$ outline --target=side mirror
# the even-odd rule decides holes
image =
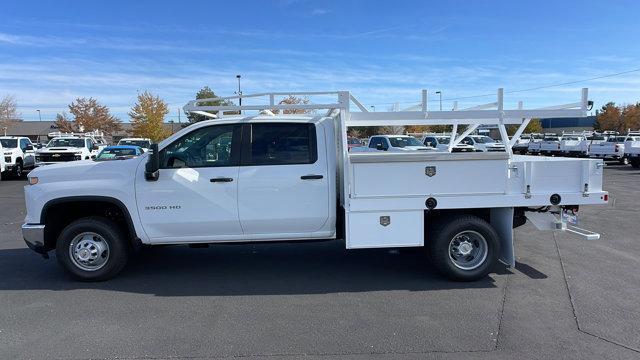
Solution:
[[[145,166],[145,179],[148,181],[157,181],[159,177],[159,157],[158,144],[152,144],[149,150],[149,154],[147,162]]]
[[[33,148],[34,150],[33,145],[29,144],[31,145],[27,145],[24,150],[27,151],[33,150]]]

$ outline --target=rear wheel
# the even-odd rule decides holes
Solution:
[[[500,249],[499,246],[498,235],[490,224],[484,220],[475,216],[465,215],[436,224],[429,230],[429,248],[432,261],[437,270],[448,278],[458,281],[473,281],[483,278],[491,271],[497,260]]]
[[[625,156],[624,156],[619,160],[620,164],[624,165],[628,165],[629,163],[629,158]]]
[[[75,278],[82,281],[102,281],[110,279],[117,275],[127,263],[129,251],[125,236],[116,223],[101,217],[87,217],[75,221],[65,227],[59,236],[56,246],[56,256],[60,264]]]
[[[630,159],[630,164],[631,164],[633,168],[640,168],[640,157],[636,157],[638,158],[634,158]]]

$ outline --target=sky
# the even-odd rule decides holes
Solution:
[[[420,101],[420,89],[429,89],[430,108],[439,106],[438,90],[442,92],[443,109],[451,108],[456,98],[460,108],[495,101],[496,88],[506,88],[505,107],[514,107],[520,99],[528,108],[579,101],[581,87],[588,87],[596,108],[611,100],[621,104],[640,102],[640,27],[638,23],[640,0],[522,1],[482,0],[412,1],[313,1],[309,0],[239,1],[21,1],[5,2],[0,13],[0,96],[15,95],[23,119],[37,121],[40,108],[43,120],[51,120],[77,97],[95,97],[123,121],[130,121],[127,113],[136,100],[137,92],[148,90],[167,101],[171,110],[168,120],[178,120],[179,109],[207,84],[220,96],[230,96],[238,89],[236,75],[241,73],[244,94],[271,91],[320,91],[349,90],[365,105],[384,111],[397,102],[404,108]]]

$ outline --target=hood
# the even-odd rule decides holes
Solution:
[[[126,177],[134,177],[136,168],[142,161],[146,161],[146,157],[140,156],[132,159],[96,162],[92,160],[82,160],[59,163],[37,167],[29,173],[29,177],[39,177],[39,183],[46,183],[62,181],[71,181],[94,180],[98,179],[103,180]]]

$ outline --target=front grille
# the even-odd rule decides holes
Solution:
[[[37,159],[41,162],[65,162],[77,160],[75,154],[71,153],[50,153],[46,154],[39,154]]]

